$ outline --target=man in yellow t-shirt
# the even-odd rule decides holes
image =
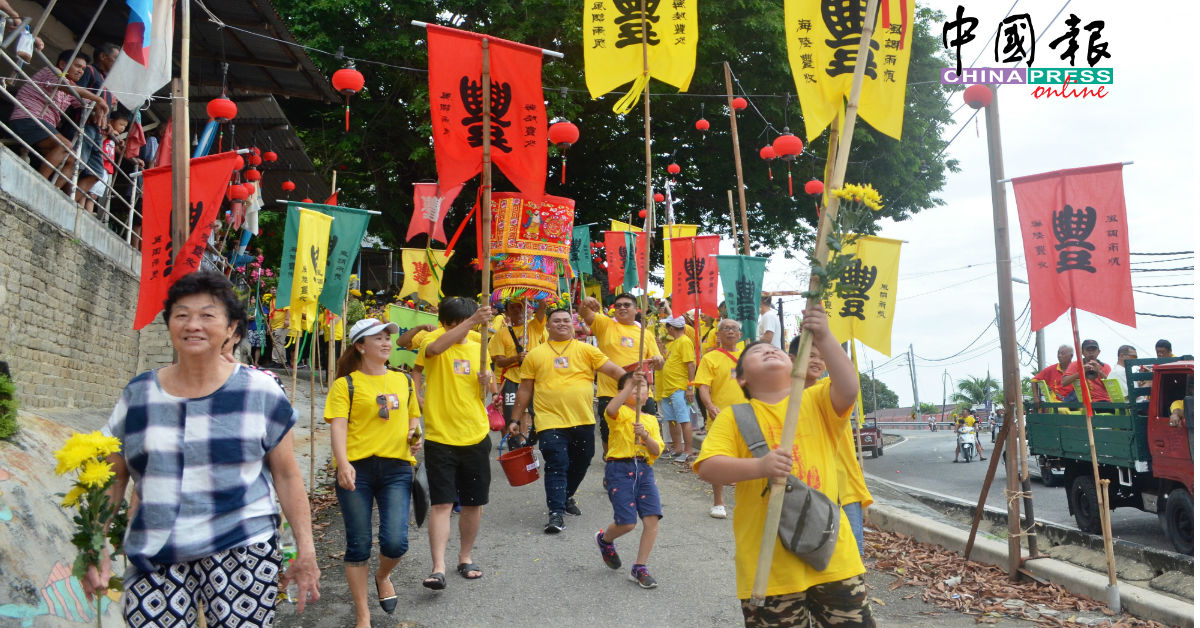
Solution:
[[[565,530],[564,513],[577,516],[582,514],[573,496],[584,478],[595,451],[595,416],[593,412],[593,381],[598,372],[610,377],[620,378],[625,372],[595,347],[575,339],[571,311],[557,307],[550,312],[548,318],[549,340],[529,351],[521,367],[521,380],[513,410],[513,417],[524,417],[532,399],[537,442],[545,462],[544,481],[549,518],[544,530],[549,535]],[[510,434],[528,431],[527,418],[522,418],[522,426],[510,425]]]
[[[638,324],[636,318],[638,314],[637,301],[631,294],[623,293],[614,298],[614,318],[601,314],[601,305],[595,298],[589,297],[584,300],[579,311],[584,323],[590,327],[597,341],[597,347],[611,360],[627,372],[636,368],[639,358],[639,345],[644,347],[644,361],[648,363],[651,369],[661,369],[664,362],[652,332]],[[617,391],[616,381],[619,377],[611,377],[602,373],[597,376],[596,400],[597,404],[596,420],[600,426],[602,445],[607,443],[607,425],[602,415],[604,409]],[[653,414],[656,409],[648,402],[641,410]]]
[[[724,410],[735,404],[748,402],[736,380],[736,368],[738,359],[742,352],[739,346],[742,334],[740,321],[732,319],[724,319],[718,324],[716,334],[719,344],[702,357],[693,382],[697,390],[702,406],[706,409],[711,422]],[[722,519],[728,517],[723,498],[724,484],[713,484],[713,505],[710,510],[710,517]]]
[[[751,342],[740,357],[736,374],[771,451],[761,458],[753,457],[738,428],[732,409],[726,408],[716,417],[694,466],[701,479],[713,483],[737,483],[734,519],[737,587],[746,626],[831,625],[862,627],[875,626],[867,600],[865,569],[843,512],[833,555],[825,569],[819,571],[785,549],[777,537],[763,607],[752,603],[750,599],[767,508],[766,480],[794,475],[835,501],[840,491],[836,453],[838,442],[858,393],[858,374],[830,330],[824,308],[818,303],[806,310],[802,326],[813,334],[813,347],[792,450],[779,447],[790,391],[791,356],[771,343]],[[826,369],[830,377],[821,378]]]
[[[429,531],[433,569],[422,585],[435,590],[444,588],[446,568],[444,555],[449,536],[451,511],[456,500],[462,507],[459,522],[460,544],[457,571],[464,579],[480,578],[484,572],[471,561],[471,553],[480,522],[483,505],[487,504],[490,481],[490,451],[489,424],[482,394],[492,386],[491,373],[481,361],[480,342],[470,340],[469,333],[475,325],[486,322],[491,315],[491,307],[479,308],[475,302],[461,297],[450,297],[440,302],[439,321],[447,331],[422,347],[420,354],[425,366],[426,467],[431,509]]]
[[[274,299],[274,288],[268,296],[271,297],[270,303],[269,324],[272,347],[272,361],[276,367],[284,367],[290,364],[288,360],[286,347],[287,343],[289,319],[290,317],[289,308],[276,309]]]
[[[526,305],[524,299],[510,299],[505,306],[507,324],[497,329],[489,342],[489,352],[496,367],[500,369],[501,388],[500,403],[507,426],[522,419],[511,414],[520,382],[520,367],[529,350],[546,342],[547,338],[545,315],[546,305],[545,301],[539,303],[532,321],[527,321]]]
[[[667,331],[671,339],[666,346],[666,357],[661,372],[662,390],[661,405],[663,418],[667,421],[672,440],[672,452],[675,462],[685,463],[693,455],[691,414],[689,404],[694,402],[695,396],[691,383],[695,376],[696,370],[695,345],[685,332],[686,323],[683,317],[672,317],[665,320]]]

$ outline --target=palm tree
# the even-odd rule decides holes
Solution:
[[[951,401],[969,407],[979,404],[983,404],[988,400],[995,400],[1001,391],[1000,384],[989,376],[982,378],[969,376],[957,382],[957,392],[952,395]]]

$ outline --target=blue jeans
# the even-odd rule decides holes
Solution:
[[[566,428],[549,429],[538,432],[538,445],[545,462],[545,477],[544,481],[547,507],[550,513],[561,513],[565,511],[567,497],[573,496],[586,475],[587,469],[595,453],[595,432],[592,425],[582,425]]]
[[[346,531],[346,550],[344,560],[347,564],[365,564],[369,558],[372,542],[370,529],[373,503],[378,503],[380,555],[390,558],[398,558],[404,555],[409,547],[407,537],[413,475],[413,469],[409,462],[400,459],[369,457],[351,462],[356,472],[355,488],[352,492],[337,485],[336,492]]]
[[[863,551],[863,535],[864,517],[863,508],[861,502],[856,502],[847,504],[842,507],[846,515],[857,543],[860,556]]]

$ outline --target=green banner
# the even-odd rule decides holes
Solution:
[[[631,293],[641,285],[638,273],[637,246],[637,233],[631,232],[624,232],[625,245],[624,250],[624,277],[622,285],[622,291]]]
[[[761,300],[761,290],[767,259],[752,256],[730,255],[717,255],[718,266],[727,308],[728,316],[740,322],[744,341],[751,341],[757,338],[757,323],[759,316],[759,304]]]
[[[340,312],[348,286],[349,276],[352,272],[352,264],[358,254],[362,240],[365,235],[370,215],[365,210],[329,205],[289,202],[286,217],[283,252],[276,297],[277,308],[291,304],[291,285],[295,262],[299,215],[299,208],[309,209],[332,216],[334,220],[331,226],[324,287],[318,304],[334,312]]]
[[[570,249],[570,264],[577,274],[593,274],[591,250],[591,240],[589,230],[589,226],[584,225],[573,227],[571,244]]]
[[[437,316],[432,313],[420,311],[397,305],[390,305],[388,313],[389,322],[396,323],[399,328],[398,334],[392,336],[392,352],[388,362],[394,367],[404,366],[413,367],[417,353],[406,349],[398,349],[395,344],[398,336],[420,325],[429,324],[437,325]]]

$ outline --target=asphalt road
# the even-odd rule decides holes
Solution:
[[[907,440],[887,448],[883,457],[874,460],[868,456],[864,461],[864,472],[883,481],[966,500],[976,504],[984,481],[993,446],[988,433],[981,434],[980,438],[987,461],[976,460],[970,463],[953,463],[955,447],[955,434],[945,429],[937,432],[904,430],[899,432]],[[1173,547],[1162,531],[1156,515],[1131,508],[1120,508],[1111,513],[1114,538],[1174,552]],[[1076,529],[1074,517],[1069,514],[1065,489],[1061,487],[1044,487],[1037,477],[1032,477],[1034,512],[1037,519]],[[1004,510],[1005,471],[1002,461],[989,490],[987,505]]]

